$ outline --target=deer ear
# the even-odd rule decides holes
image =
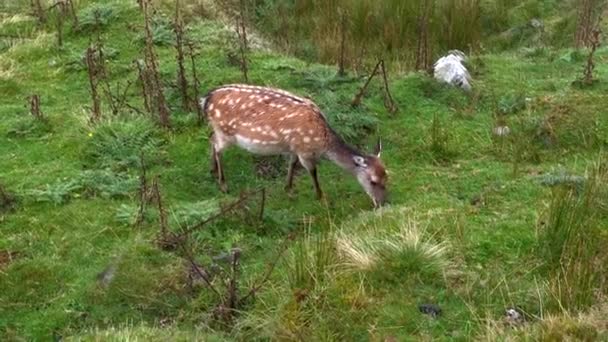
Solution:
[[[380,138],[378,138],[373,154],[377,157],[379,158],[381,154],[382,150],[382,143]]]
[[[355,156],[353,157],[353,161],[358,167],[362,167],[365,168],[368,166],[364,158],[360,156]]]

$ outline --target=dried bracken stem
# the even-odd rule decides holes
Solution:
[[[98,86],[101,72],[101,68],[99,48],[97,49],[91,46],[89,46],[86,51],[86,63],[88,75],[91,94],[92,104],[92,109],[90,121],[93,122],[98,122],[101,118],[101,105],[99,96],[98,91]]]
[[[153,36],[152,31],[152,20],[150,12],[150,0],[142,0],[145,25],[145,36],[144,61],[147,72],[149,76],[149,86],[152,85],[148,89],[151,95],[150,99],[153,110],[158,117],[160,125],[165,128],[169,128],[170,124],[169,111],[164,94],[158,66],[158,59],[154,50]]]
[[[200,95],[200,82],[197,75],[196,68],[196,58],[197,54],[196,54],[194,45],[191,41],[187,43],[188,48],[188,52],[191,62],[192,84],[194,97],[192,101],[192,106],[196,111],[199,125],[202,125],[204,118],[204,114],[202,109],[198,102]]]
[[[161,239],[166,240],[168,235],[167,234],[169,230],[168,227],[168,216],[165,208],[163,204],[162,197],[160,190],[158,181],[158,177],[155,177],[152,182],[152,195],[157,205],[159,215],[159,219],[160,233]]]
[[[40,120],[44,120],[44,117],[42,112],[40,108],[40,96],[36,94],[34,94],[29,97],[30,111],[30,112],[34,118]]]
[[[583,83],[590,85],[594,82],[593,73],[595,65],[593,58],[596,51],[600,44],[600,37],[601,31],[598,27],[592,31],[590,39],[590,43],[591,49],[588,56],[586,65],[584,70],[584,74]]]
[[[182,98],[182,109],[187,112],[190,108],[190,101],[188,91],[188,83],[185,70],[184,43],[184,25],[180,10],[180,1],[176,0],[176,8],[174,22],[174,31],[176,39],[175,47],[176,49],[176,58],[178,70],[177,71],[177,85]]]
[[[139,80],[141,84],[142,90],[142,97],[144,101],[144,106],[145,110],[149,113],[152,111],[151,106],[151,100],[150,81],[145,68],[141,61],[135,60],[134,63],[138,71]]]

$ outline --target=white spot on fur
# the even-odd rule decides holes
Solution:
[[[310,137],[306,136],[303,138],[303,142],[305,143],[309,143],[311,141]]]
[[[221,117],[221,112],[217,109],[215,109],[215,117],[217,118]]]

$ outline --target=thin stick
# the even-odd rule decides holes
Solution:
[[[379,60],[375,66],[372,72],[364,85],[357,94],[353,100],[351,104],[352,107],[357,107],[360,105],[362,97],[363,97],[366,90],[372,79],[376,74],[381,63],[383,63],[383,60]]]
[[[384,61],[382,61],[381,66],[382,73],[384,82],[385,94],[388,100],[388,104],[386,103],[387,101],[385,101],[385,107],[387,107],[388,111],[392,114],[396,113],[397,109],[397,107],[390,93],[388,82],[387,74]]]

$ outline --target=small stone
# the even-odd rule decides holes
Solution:
[[[436,318],[441,315],[442,311],[440,307],[438,305],[432,304],[420,304],[418,307],[419,311],[424,314],[430,315],[431,317]]]

